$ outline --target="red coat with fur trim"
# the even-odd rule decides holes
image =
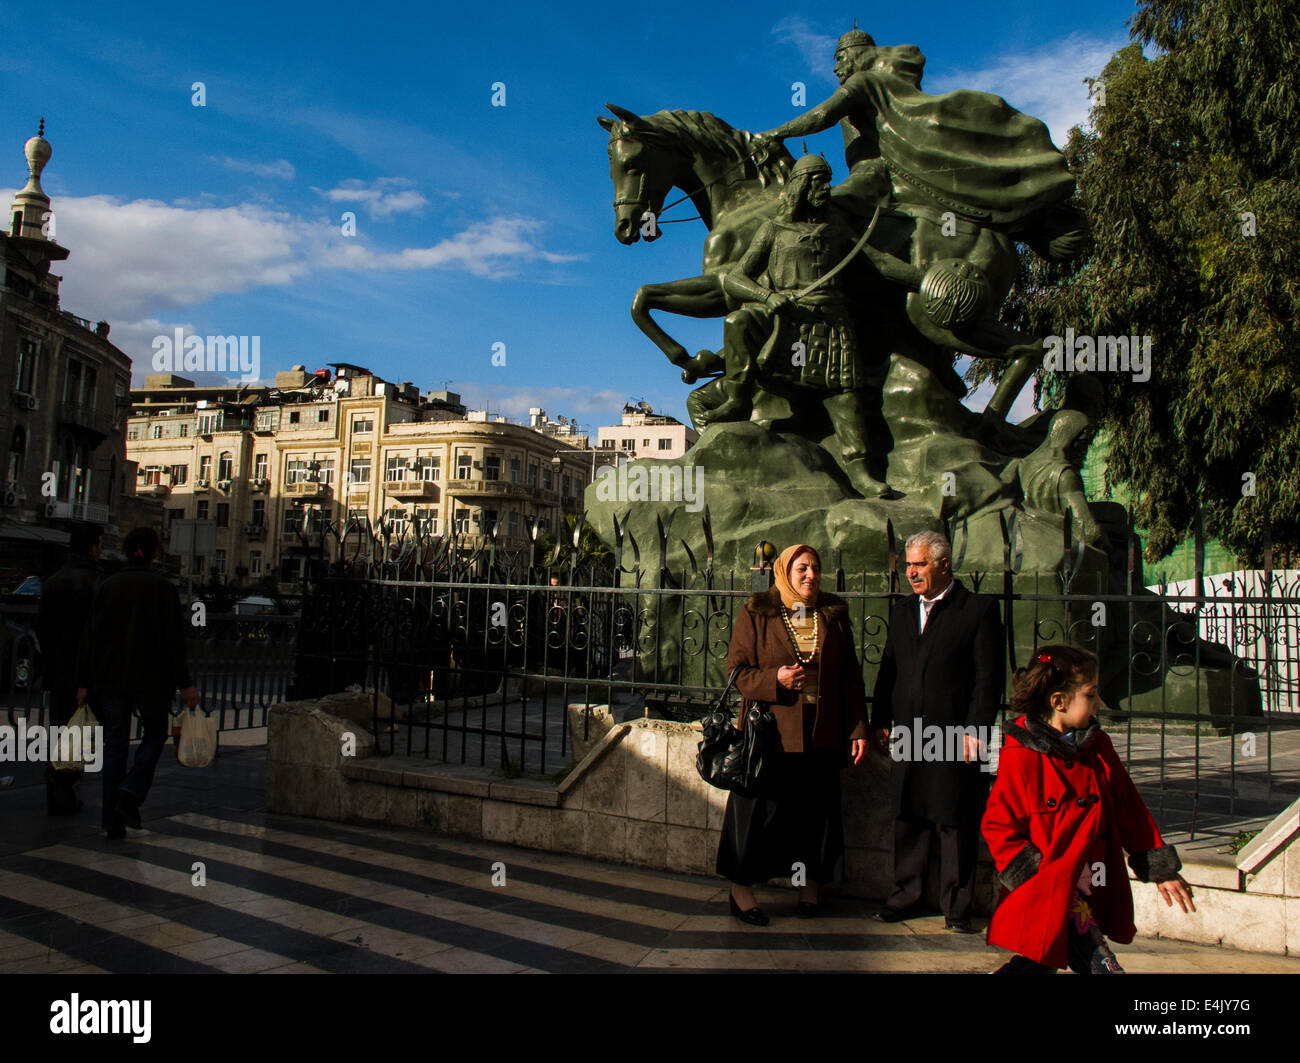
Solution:
[[[1175,849],[1163,843],[1157,827],[1107,735],[1095,722],[1079,733],[1074,747],[1043,721],[1024,716],[1007,726],[996,779],[981,824],[1004,889],[988,930],[987,941],[1043,964],[1064,968],[1067,961],[1067,918],[1081,870],[1099,862],[1104,870],[1104,885],[1093,885],[1089,904],[1101,932],[1118,943],[1129,943],[1135,935],[1132,895],[1124,863],[1124,850],[1139,880],[1155,882],[1176,878],[1180,865]]]

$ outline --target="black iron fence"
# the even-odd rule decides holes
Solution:
[[[755,588],[769,585],[766,570],[721,574],[706,563],[669,571],[662,542],[659,567],[623,563],[620,548],[609,567],[586,564],[577,551],[557,550],[546,563],[534,564],[531,550],[512,554],[487,546],[424,557],[410,577],[319,580],[304,604],[295,696],[314,696],[356,685],[371,693],[377,736],[383,751],[547,776],[567,768],[576,742],[591,741],[594,706],[604,706],[618,719],[644,714],[697,719],[721,687],[734,614]],[[1156,594],[1143,587],[1136,557],[1121,580],[1067,566],[1056,574],[1020,573],[1008,535],[1007,565],[995,572],[961,572],[962,529],[956,529],[958,575],[972,589],[999,599],[1008,677],[1045,643],[1067,641],[1093,649],[1101,660],[1107,728],[1165,823],[1192,829],[1225,819],[1273,814],[1300,793],[1300,712],[1296,711],[1297,646],[1292,635],[1300,618],[1300,596],[1261,576],[1260,594]],[[899,571],[845,573],[836,559],[822,581],[849,602],[866,688],[871,691],[887,635],[890,607],[901,596]],[[1212,607],[1250,616],[1254,655],[1213,641]]]

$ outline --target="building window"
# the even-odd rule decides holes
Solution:
[[[330,485],[334,484],[335,470],[335,463],[334,459],[324,459],[316,463],[318,467],[316,471],[318,481],[323,484]]]
[[[370,483],[371,461],[369,457],[352,458],[350,469],[350,477],[353,485],[361,485]]]
[[[250,577],[261,577],[262,573],[262,555],[260,551],[251,551],[249,557],[249,571]]]
[[[437,508],[419,508],[414,511],[414,523],[417,533],[426,536],[436,536]]]
[[[159,466],[147,466],[144,471],[145,475],[145,482],[146,486],[159,485],[161,482],[162,468]]]
[[[423,456],[416,459],[416,478],[422,481],[440,481],[440,456]]]
[[[615,445],[615,441],[612,439],[608,439],[600,441],[599,446],[600,449],[614,449]]]
[[[317,417],[318,423],[328,422],[330,413],[329,408],[323,408],[318,410]]]
[[[572,494],[572,481],[569,475],[565,474],[562,478],[562,494],[565,499],[568,499]]]
[[[218,473],[217,477],[219,481],[227,481],[233,478],[233,460],[231,452],[226,451],[220,454],[218,461]]]
[[[220,502],[216,504],[216,525],[220,528],[227,528],[229,525],[229,517],[230,507],[229,503]]]
[[[354,434],[363,433],[370,433],[374,431],[374,425],[373,418],[369,417],[359,417],[353,419],[352,426],[352,431]]]
[[[265,524],[265,513],[266,499],[255,499],[252,503],[252,510],[250,523],[257,527],[263,527]]]
[[[511,483],[518,484],[522,483],[521,460],[519,457],[511,457],[509,465],[509,475]]]
[[[189,422],[184,422],[179,425],[179,437],[183,438],[187,438],[189,434]]]
[[[553,490],[554,476],[551,468],[548,466],[543,469],[543,486],[544,490],[549,491]]]
[[[198,479],[206,481],[210,481],[211,477],[212,459],[210,455],[200,456],[199,462]]]
[[[488,481],[496,481],[500,479],[501,471],[501,457],[498,455],[487,455],[484,460],[484,479]]]
[[[287,461],[286,466],[285,480],[286,486],[306,481],[308,477],[308,462],[304,459],[292,459]]]
[[[14,428],[11,438],[10,451],[8,459],[8,483],[11,489],[17,490],[21,484],[27,437],[26,429],[21,425]]]
[[[365,509],[354,508],[348,510],[347,520],[344,532],[345,535],[353,531],[364,532],[367,526],[367,517]]]
[[[658,448],[660,451],[671,450],[673,441],[667,438],[662,438],[658,440]]]
[[[205,559],[204,555],[195,555],[191,557],[193,573],[196,576],[201,576],[204,571]]]
[[[493,528],[498,523],[498,514],[496,509],[483,509],[481,517],[481,527],[483,534],[490,534]]]
[[[391,533],[395,537],[401,537],[406,531],[407,518],[404,510],[397,507],[392,507],[385,514],[385,521]]]
[[[212,573],[214,581],[221,583],[225,583],[226,571],[226,551],[223,549],[216,549],[214,553],[213,565],[213,569]]]
[[[538,487],[538,480],[539,468],[537,464],[530,463],[528,469],[528,485],[535,489]]]
[[[196,504],[196,519],[205,520],[209,518],[209,502],[205,499],[199,499]]]
[[[301,506],[290,506],[285,509],[283,516],[282,530],[284,534],[291,535],[302,530],[304,526],[305,512]]]
[[[28,339],[20,339],[18,346],[17,370],[15,380],[15,389],[21,393],[32,394],[36,375],[36,363],[39,347],[35,341]]]
[[[390,456],[386,459],[385,480],[391,482],[399,482],[405,480],[407,470],[405,457],[400,456]]]
[[[222,423],[222,412],[220,411],[202,413],[198,415],[198,428],[197,430],[199,435],[210,435],[221,429]]]
[[[628,451],[635,451],[635,444],[634,440],[630,438],[627,438],[620,441],[619,445],[621,449]]]
[[[253,474],[254,478],[259,480],[268,478],[268,455],[264,453],[255,455]]]
[[[459,508],[455,510],[455,517],[454,526],[457,534],[468,534],[470,531],[469,511],[467,509]]]
[[[456,478],[459,480],[469,480],[472,475],[472,455],[466,454],[461,454],[457,456]]]
[[[520,534],[519,529],[519,513],[512,509],[508,514],[508,534],[513,537],[517,537]]]
[[[63,401],[69,403],[77,403],[81,388],[82,364],[74,359],[69,359],[67,364],[63,397]]]
[[[301,415],[299,411],[291,411],[289,414],[289,424],[299,424]]]
[[[650,439],[643,439],[642,446],[649,449],[650,443]]]
[[[170,482],[173,487],[187,484],[188,470],[188,465],[171,465],[168,470]]]
[[[256,420],[255,431],[273,431],[275,426],[275,411],[268,410],[266,411],[259,411],[256,416]]]
[[[150,437],[154,439],[159,439],[163,438],[163,426],[160,424],[151,425]]]

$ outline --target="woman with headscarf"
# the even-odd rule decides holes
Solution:
[[[727,664],[728,674],[739,665],[736,685],[743,697],[741,720],[750,702],[767,702],[777,722],[781,747],[770,760],[771,774],[756,796],[728,795],[716,872],[732,881],[730,912],[746,923],[762,926],[770,921],[754,899],[753,885],[786,876],[799,886],[798,914],[811,918],[819,912],[819,885],[834,879],[843,851],[839,770],[846,764],[846,750],[858,764],[866,751],[865,692],[846,601],[820,590],[820,557],[812,547],[798,543],[782,552],[775,564],[775,587],[752,596],[736,617]]]

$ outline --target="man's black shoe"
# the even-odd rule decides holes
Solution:
[[[125,838],[126,833],[125,828],[113,828],[106,831],[106,838],[109,840],[121,840]]]
[[[892,924],[918,917],[918,909],[914,908],[908,909],[896,909],[886,906],[872,916],[877,921]]]
[[[970,934],[975,932],[969,918],[962,918],[960,919],[947,919],[945,923],[945,929],[952,932],[964,934]]]
[[[143,827],[139,813],[139,802],[134,796],[124,791],[119,791],[115,805],[114,811],[123,818],[127,826],[138,830]]]

